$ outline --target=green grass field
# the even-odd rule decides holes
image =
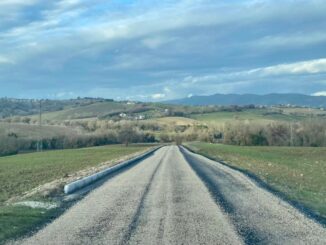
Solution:
[[[267,109],[248,109],[250,110],[245,110],[238,112],[226,112],[224,111],[211,113],[199,114],[192,115],[191,118],[201,121],[218,124],[228,122],[245,121],[245,120],[258,122],[267,123],[275,121],[287,122],[296,121],[300,121],[308,117],[303,115],[281,114],[277,113],[273,114],[267,114],[271,112],[271,111]]]
[[[14,133],[20,138],[34,138],[34,139],[41,136],[44,138],[49,138],[62,135],[76,135],[80,133],[76,128],[61,126],[43,125],[41,128],[37,125],[32,125],[20,123],[10,123],[0,122],[0,137],[5,136],[9,133]]]
[[[324,110],[313,108],[296,108],[288,107],[286,108],[282,108],[283,113],[286,114],[298,115],[305,116],[309,115],[310,116],[316,116],[325,117],[326,115],[326,111]]]
[[[160,117],[162,118],[149,119],[145,121],[156,123],[160,123],[168,125],[172,125],[183,126],[199,124],[200,122],[197,121],[193,119],[182,117]]]
[[[44,120],[56,121],[76,119],[89,118],[96,118],[102,116],[104,116],[111,112],[118,111],[126,110],[131,108],[133,107],[132,105],[128,105],[124,103],[114,102],[98,102],[100,103],[96,103],[89,105],[66,109],[59,111],[44,113],[42,117],[43,117]],[[37,119],[39,115],[35,115],[31,117]]]
[[[57,210],[47,210],[39,208],[32,208],[24,206],[0,206],[0,244],[4,244],[8,239],[13,239],[25,234],[33,228],[38,226],[49,220],[56,215]]]
[[[132,114],[133,116],[142,115],[146,118],[159,118],[165,115],[164,109],[169,108],[175,110],[181,110],[188,113],[194,109],[192,108],[183,106],[175,105],[166,105],[154,103],[138,104],[129,103],[121,102],[99,102],[93,104],[76,107],[69,107],[59,111],[44,113],[42,117],[45,120],[53,121],[57,121],[81,119],[93,119],[100,118],[111,119],[110,114],[113,113],[123,112],[129,115]],[[37,120],[39,115],[34,115],[30,117]]]
[[[128,147],[120,145],[105,146],[67,150],[61,150],[36,153],[23,154],[14,156],[0,157],[0,242],[24,234],[29,231],[34,227],[39,225],[53,216],[56,210],[47,210],[40,208],[35,208],[6,205],[3,203],[10,198],[18,196],[40,185],[47,183],[83,169],[95,166],[102,162],[121,158],[131,154],[143,151],[149,148],[152,145],[132,145]]]
[[[326,177],[326,147],[313,148],[309,147],[253,147],[233,146],[217,144],[201,143],[191,143],[186,145],[199,153],[217,159],[223,159],[229,164],[251,172],[274,188],[288,196],[292,200],[298,201],[326,218],[326,187],[325,183]]]
[[[111,119],[112,113],[126,112],[129,115],[142,115],[149,119],[153,119],[165,117],[164,109],[168,109],[172,111],[180,111],[185,113],[186,117],[203,122],[218,125],[230,122],[243,121],[253,121],[261,123],[268,123],[277,121],[284,122],[297,122],[311,117],[326,118],[326,112],[317,109],[307,108],[280,108],[276,107],[270,108],[265,108],[245,109],[239,112],[233,111],[223,111],[208,113],[200,113],[200,107],[191,107],[176,105],[167,105],[152,103],[141,105],[135,104],[129,104],[122,102],[98,102],[93,104],[74,107],[68,107],[62,110],[46,113],[43,114],[43,120],[53,121],[76,120],[87,120],[101,118]],[[142,108],[142,106],[146,107],[144,111],[139,112],[133,110]],[[37,120],[39,115],[34,115],[32,119]],[[120,117],[115,115],[115,119]],[[193,114],[197,112],[199,114]]]
[[[66,150],[60,150],[37,153],[22,154],[18,155],[4,157],[0,157],[0,184],[1,188],[0,197],[0,203],[14,196],[18,196],[31,189],[43,184],[65,176],[85,168],[95,166],[102,162],[119,158],[140,151],[145,150],[149,146],[139,145],[132,145],[128,147],[120,145],[113,145],[109,146],[106,146]]]

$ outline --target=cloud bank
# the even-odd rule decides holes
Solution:
[[[0,6],[0,96],[17,97],[28,97],[67,98],[77,96],[98,96],[112,98],[143,100],[161,100],[185,97],[190,94],[237,93],[250,93],[293,92],[311,94],[326,90],[326,2],[321,0],[301,0],[297,1],[247,0],[228,1],[198,0],[165,1],[147,0],[134,1],[76,0],[42,1],[37,0],[2,0]]]

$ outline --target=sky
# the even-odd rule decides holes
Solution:
[[[99,97],[123,100],[158,101],[200,95],[208,95],[218,93],[253,93],[257,94],[280,93],[300,93],[321,96],[326,94],[326,0],[137,0],[58,0],[54,1],[34,0],[0,0],[0,97],[65,99],[78,97]]]

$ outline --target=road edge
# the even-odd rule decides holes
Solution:
[[[67,184],[65,184],[64,189],[64,193],[67,194],[65,195],[74,193],[74,192],[94,183],[95,182],[107,176],[108,175],[128,166],[131,164],[136,162],[145,158],[156,151],[160,148],[164,146],[162,145],[160,146],[159,146],[149,150],[142,154],[133,158],[122,162],[115,165],[111,167],[109,167],[103,170],[93,174],[82,178],[83,179],[76,180]]]
[[[278,190],[270,185],[264,181],[258,176],[251,172],[247,170],[245,170],[229,164],[222,159],[217,159],[205,154],[201,154],[195,151],[189,147],[183,144],[184,145],[179,146],[180,149],[183,154],[182,149],[183,148],[187,150],[192,153],[202,156],[210,160],[232,169],[239,172],[243,174],[249,178],[259,187],[269,192],[286,202],[301,213],[306,217],[318,223],[324,227],[326,228],[326,217],[324,217],[319,214],[313,210],[307,207],[298,201],[290,199],[286,194]]]

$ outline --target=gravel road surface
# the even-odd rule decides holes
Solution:
[[[257,186],[254,182],[244,175],[220,164],[176,146],[167,146],[158,150],[152,155],[131,168],[111,178],[101,186],[90,193],[53,222],[29,238],[17,241],[13,244],[147,244],[284,244],[326,244],[326,229],[306,217],[297,210],[269,192]]]

